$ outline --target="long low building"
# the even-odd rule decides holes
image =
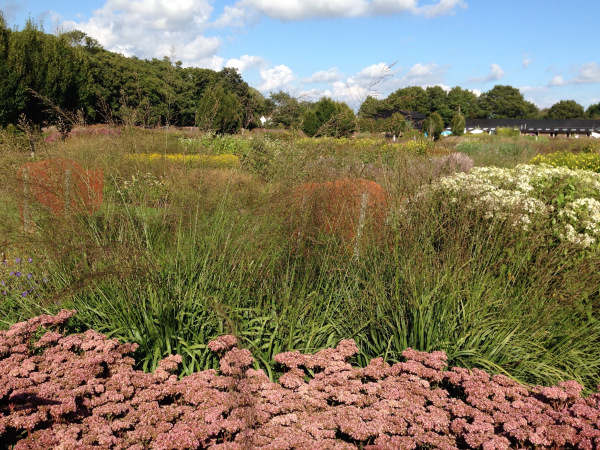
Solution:
[[[569,137],[576,137],[580,136],[595,137],[600,131],[600,120],[586,119],[467,119],[465,129],[466,133],[472,133],[473,131],[480,130],[485,133],[494,134],[497,128],[505,128],[518,129],[522,135],[548,135],[552,137],[562,135]],[[445,129],[450,131],[450,126]]]

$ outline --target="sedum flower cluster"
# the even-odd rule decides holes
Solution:
[[[554,167],[543,165],[520,165],[512,169],[492,167],[476,167],[468,173],[458,173],[438,180],[431,187],[432,191],[453,203],[461,201],[467,202],[470,208],[482,210],[485,218],[507,219],[512,216],[518,218],[514,223],[526,231],[534,220],[541,221],[545,229],[556,235],[561,240],[565,240],[583,247],[589,247],[597,244],[600,237],[600,174],[584,170],[575,170],[564,167]]]
[[[403,362],[391,365],[377,357],[365,368],[354,367],[347,361],[359,351],[353,340],[343,341],[335,348],[324,349],[313,355],[285,351],[274,358],[285,370],[278,383],[271,382],[263,371],[252,369],[253,359],[248,350],[237,348],[235,336],[222,336],[209,344],[209,348],[220,356],[220,371],[207,370],[180,378],[173,374],[181,359],[178,355],[166,357],[152,375],[135,370],[133,359],[127,356],[136,346],[117,342],[91,330],[83,334],[65,335],[59,331],[75,312],[64,310],[55,316],[42,315],[0,332],[0,442],[17,449],[88,449],[97,448],[124,449],[269,448],[273,449],[310,448],[348,449],[427,448],[455,449],[460,448],[502,449],[527,447],[592,449],[600,447],[600,392],[582,399],[582,386],[571,380],[551,387],[523,386],[502,375],[491,376],[481,369],[447,368],[444,352],[427,353],[406,349]]]

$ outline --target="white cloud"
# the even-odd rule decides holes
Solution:
[[[316,18],[337,18],[360,17],[397,14],[402,13],[418,14],[428,17],[451,14],[459,7],[466,8],[466,3],[462,0],[439,0],[431,4],[419,6],[418,0],[284,0],[239,0],[233,7],[227,8],[222,16],[217,21],[218,23],[229,24],[239,22],[243,15],[242,10],[246,10],[245,16],[253,17],[254,13],[265,15],[271,18],[287,21],[292,21]]]
[[[332,68],[327,71],[317,72],[310,77],[302,80],[306,84],[311,80],[329,83],[330,88],[323,90],[310,89],[302,92],[318,98],[325,96],[329,97],[337,101],[343,101],[356,110],[368,95],[379,97],[382,92],[388,93],[398,88],[399,80],[394,79],[393,76],[397,71],[392,64],[379,63],[368,66],[364,68],[354,75],[343,80],[338,72],[337,68]]]
[[[322,83],[339,81],[342,79],[342,75],[339,72],[337,67],[334,67],[327,70],[322,71],[318,71],[314,73],[309,77],[302,80],[305,83]]]
[[[210,0],[107,0],[103,7],[94,11],[92,17],[86,21],[80,22],[67,21],[62,24],[67,29],[80,29],[96,39],[108,50],[120,52],[128,56],[134,55],[144,58],[161,58],[170,54],[170,48],[175,48],[178,58],[186,65],[193,65],[203,67],[208,63],[214,66],[217,61],[214,57],[221,46],[221,39],[217,37],[209,37],[201,35],[207,28],[213,8]]]
[[[325,97],[332,98],[333,96],[331,91],[329,90],[309,89],[311,90],[305,90],[301,91],[295,96],[298,100],[303,101],[307,101],[314,102],[319,100],[320,98]]]
[[[368,4],[365,0],[288,0],[284,1],[278,0],[241,0],[235,5],[238,7],[245,7],[270,17],[286,21],[301,20],[310,18],[321,17],[333,18],[334,17],[356,17],[364,15],[366,12]]]
[[[331,96],[334,100],[346,102],[350,106],[355,109],[357,109],[367,96],[371,94],[370,88],[354,83],[350,79],[346,82],[342,81],[334,82],[332,86]]]
[[[554,76],[549,83],[549,86],[561,86],[565,84],[565,83],[562,76]]]
[[[249,13],[246,9],[242,7],[233,6],[225,5],[223,14],[216,20],[210,24],[216,28],[220,28],[228,26],[235,26],[242,27],[248,22],[249,18]]]
[[[530,55],[524,55],[523,58],[522,64],[524,68],[526,68],[534,61],[528,56]]]
[[[545,87],[539,86],[523,86],[518,88],[521,93],[523,94],[530,93],[543,92],[547,90]]]
[[[332,97],[336,100],[345,102],[355,109],[357,109],[367,96],[380,97],[382,93],[388,93],[398,88],[399,81],[393,77],[400,70],[393,64],[379,63],[365,67],[353,76],[348,78],[344,81],[340,81],[333,83]]]
[[[229,60],[225,63],[225,67],[232,67],[238,69],[240,73],[242,73],[247,70],[255,68],[261,68],[265,66],[267,62],[264,57],[253,55],[254,56],[246,55],[242,55],[239,59],[233,58]]]
[[[365,82],[374,83],[381,79],[390,77],[397,73],[398,69],[394,67],[394,64],[379,63],[367,67],[363,69],[350,79],[355,82]]]
[[[215,71],[220,71],[224,66],[224,58],[214,55],[209,57],[205,57],[198,60],[195,66],[196,67],[211,69]]]
[[[260,75],[262,79],[262,83],[257,88],[258,90],[265,93],[272,92],[279,90],[290,90],[290,84],[295,78],[292,69],[284,65],[279,65],[269,69],[263,69],[259,71]]]
[[[592,62],[583,65],[580,69],[577,77],[572,80],[573,83],[600,83],[600,65],[594,62]]]
[[[409,69],[407,73],[400,80],[402,85],[411,86],[425,86],[440,85],[443,80],[443,76],[447,69],[434,63],[426,63],[428,64],[417,63]]]
[[[417,8],[417,13],[423,14],[427,17],[434,17],[442,15],[453,14],[457,7],[466,8],[467,6],[465,2],[461,0],[441,0],[436,4],[427,5]]]
[[[490,72],[486,76],[482,77],[474,78],[470,79],[470,81],[475,82],[484,83],[501,79],[505,74],[505,73],[497,63],[491,64]]]
[[[551,86],[561,86],[571,84],[585,84],[600,83],[600,65],[595,62],[591,62],[582,65],[577,71],[577,75],[573,78],[567,79],[566,80],[561,76],[557,75],[552,78],[548,85]]]

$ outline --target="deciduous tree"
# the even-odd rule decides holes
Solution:
[[[563,100],[558,102],[551,106],[547,112],[546,117],[549,119],[575,119],[584,118],[585,114],[583,106],[582,106],[573,100]]]
[[[479,99],[479,105],[482,111],[482,118],[535,118],[538,113],[538,109],[533,103],[526,101],[518,89],[511,86],[496,85],[495,87],[481,95]]]

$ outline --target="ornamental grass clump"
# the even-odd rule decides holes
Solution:
[[[299,186],[294,192],[293,202],[295,207],[295,216],[300,219],[298,233],[315,237],[315,233],[322,232],[339,236],[346,242],[352,242],[359,239],[364,232],[371,234],[380,231],[384,224],[386,218],[388,202],[388,195],[380,185],[372,181],[361,179],[340,179],[332,182],[322,183],[309,183]]]
[[[127,155],[127,158],[133,161],[142,162],[152,162],[161,161],[186,165],[192,167],[225,168],[232,168],[239,167],[240,163],[237,156],[230,154],[211,155],[189,154],[163,154],[155,153],[145,154],[139,153]]]
[[[83,334],[65,335],[63,330],[75,311],[62,310],[57,316],[41,315],[0,332],[0,442],[15,449],[146,448],[169,449],[226,448],[337,448],[341,449],[434,448],[572,448],[591,449],[600,447],[600,393],[581,398],[582,386],[570,380],[550,387],[524,386],[503,375],[492,376],[479,369],[448,368],[444,352],[421,352],[406,348],[401,362],[390,364],[377,357],[362,369],[348,362],[359,350],[352,339],[313,354],[286,351],[274,357],[286,373],[273,383],[262,370],[251,368],[254,359],[248,350],[238,348],[236,337],[224,335],[208,344],[220,357],[220,370],[205,370],[180,378],[173,374],[182,358],[174,354],[163,359],[153,374],[133,370],[134,359],[126,355],[135,350],[135,345],[123,344],[90,330]]]

